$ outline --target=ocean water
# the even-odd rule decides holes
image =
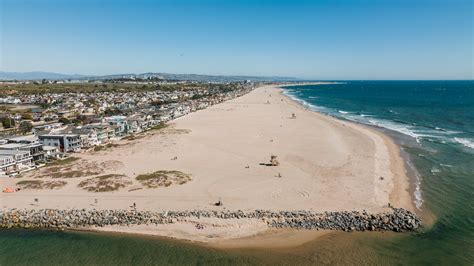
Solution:
[[[409,167],[413,167],[414,188],[413,195],[416,206],[425,219],[433,219],[433,224],[424,229],[421,233],[400,239],[389,239],[375,248],[376,253],[394,262],[398,260],[402,261],[424,263],[463,264],[474,265],[474,81],[347,81],[336,84],[286,87],[286,94],[311,109],[331,116],[375,127],[394,137],[407,155]]]
[[[184,242],[160,238],[78,232],[59,232],[16,230],[0,230],[0,265],[34,264],[39,265],[193,265],[201,264],[208,265],[237,264],[241,265],[284,264],[288,265],[321,264],[356,265],[360,264],[448,265],[474,265],[474,81],[348,81],[337,84],[294,86],[285,88],[285,93],[309,108],[328,115],[376,127],[394,137],[406,154],[413,171],[414,199],[421,215],[432,222],[417,233],[398,233],[355,232],[351,233],[337,232],[329,234],[301,247],[281,250],[232,249],[226,250],[205,247]]]

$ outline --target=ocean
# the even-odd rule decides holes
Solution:
[[[374,127],[393,137],[401,146],[411,170],[414,184],[413,194],[414,202],[425,218],[433,219],[433,224],[418,234],[398,240],[388,241],[376,249],[377,253],[393,262],[400,261],[431,264],[474,264],[474,81],[345,81],[335,84],[286,87],[285,94],[298,101],[310,109],[341,119],[352,121]]]
[[[301,247],[282,250],[266,250],[240,249],[222,250],[169,239],[85,232],[58,232],[18,230],[0,230],[0,265],[32,264],[39,265],[153,265],[162,264],[191,265],[202,264],[211,265],[234,264],[287,264],[291,265],[312,264],[351,264],[474,265],[474,81],[343,81],[336,84],[293,86],[283,88],[286,94],[311,109],[341,119],[352,121],[374,127],[392,136],[401,146],[412,176],[414,202],[424,218],[431,221],[417,233],[365,232],[345,233],[341,232],[331,233]]]

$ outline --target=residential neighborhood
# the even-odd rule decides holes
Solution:
[[[43,81],[41,85],[37,84],[38,90],[32,84],[23,82],[3,82],[0,86],[3,92],[0,97],[0,175],[12,176],[41,166],[50,161],[68,157],[68,153],[86,152],[92,148],[114,142],[128,136],[141,133],[164,124],[169,121],[207,107],[245,94],[258,85],[252,82],[207,83],[185,82],[167,84],[166,87],[147,84],[139,86],[139,81],[128,89],[104,83],[93,82],[74,87],[64,87],[63,82]],[[52,85],[45,90],[44,84]],[[27,84],[28,90],[24,89]]]

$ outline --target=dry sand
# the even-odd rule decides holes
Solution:
[[[157,211],[166,210],[225,209],[311,210],[318,212],[352,210],[375,212],[388,211],[387,203],[410,210],[414,209],[409,192],[409,180],[397,145],[390,139],[374,129],[353,123],[338,120],[310,111],[283,95],[280,89],[272,85],[258,88],[246,95],[185,116],[173,121],[170,127],[132,141],[121,140],[120,146],[97,152],[77,154],[82,159],[73,163],[73,167],[86,169],[104,174],[124,174],[133,184],[119,191],[99,193],[88,192],[77,187],[78,183],[88,177],[63,179],[69,183],[64,188],[53,190],[23,190],[19,192],[0,195],[0,207],[5,208],[79,208],[126,209],[135,203],[138,209]],[[226,221],[217,219],[210,221],[189,221],[168,225],[123,227],[119,226],[100,228],[108,231],[159,235],[210,243],[223,243],[229,239],[246,238],[269,230],[263,222],[254,220]],[[191,175],[193,179],[185,184],[153,189],[143,188],[133,177],[158,170],[178,170]],[[263,166],[259,163],[268,163],[272,154],[278,156],[279,166]],[[30,179],[44,173],[47,169],[27,173],[22,179]],[[13,186],[18,179],[6,178],[1,180],[1,186]],[[205,229],[199,230],[194,227],[197,222],[205,225]],[[219,200],[223,201],[223,207],[212,206]],[[290,118],[294,112],[296,119]]]

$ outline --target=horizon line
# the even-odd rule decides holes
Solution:
[[[210,74],[190,73],[156,72],[151,71],[141,72],[120,72],[109,74],[90,74],[68,73],[52,71],[32,70],[34,71],[8,71],[0,69],[0,72],[9,73],[25,74],[30,73],[35,73],[56,74],[66,76],[80,76],[83,78],[92,77],[99,77],[119,75],[141,75],[149,73],[154,74],[188,75],[211,76],[215,76],[226,77],[224,76],[233,77],[243,76],[246,77],[258,77],[262,78],[266,77],[271,78],[290,78],[296,81],[470,81],[474,80],[474,77],[466,78],[397,78],[379,78],[375,79],[367,78],[314,78],[302,77],[287,75],[267,75],[245,74]],[[9,79],[0,79],[1,80],[11,80]],[[28,78],[23,80],[29,80]]]

